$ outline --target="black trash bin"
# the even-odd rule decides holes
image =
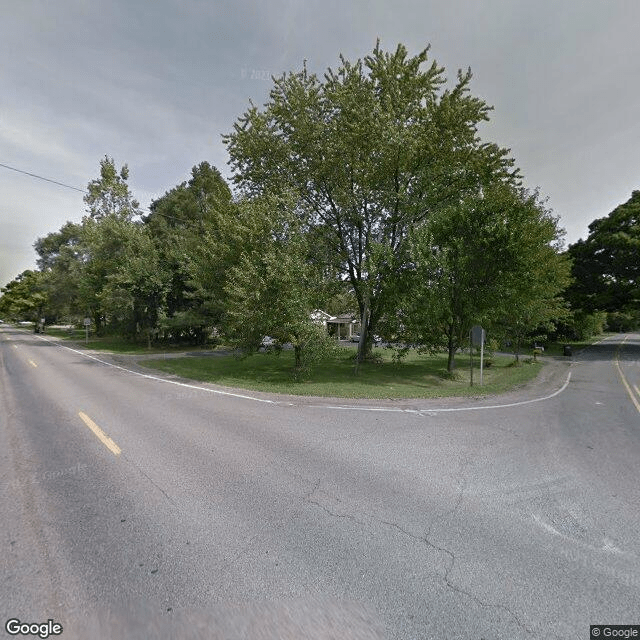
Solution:
[[[572,349],[571,345],[564,345],[563,350],[563,355],[566,356],[572,356]]]

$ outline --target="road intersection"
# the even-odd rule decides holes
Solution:
[[[0,452],[2,468],[0,543],[3,547],[0,598],[5,619],[62,623],[65,637],[172,637],[264,637],[445,638],[589,638],[589,624],[638,624],[640,595],[640,484],[637,471],[640,454],[640,335],[613,336],[575,356],[571,364],[553,363],[534,386],[497,398],[374,402],[287,397],[225,389],[158,375],[110,356],[88,352],[5,326],[0,331]]]

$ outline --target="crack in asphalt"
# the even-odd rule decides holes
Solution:
[[[456,513],[460,506],[464,497],[464,494],[468,486],[468,479],[465,475],[465,469],[471,464],[473,457],[471,456],[467,456],[462,459],[458,476],[459,490],[454,504],[452,508],[444,512],[431,522],[425,535],[426,539],[430,537],[435,526],[441,524],[447,517],[451,517]]]
[[[492,608],[506,612],[518,626],[528,635],[535,636],[535,632],[529,629],[509,607],[503,604],[486,602],[476,595],[453,582],[450,575],[453,570],[457,560],[454,552],[447,548],[436,544],[431,540],[432,530],[438,524],[442,523],[445,518],[450,517],[456,513],[462,503],[468,484],[468,480],[463,470],[471,464],[471,458],[466,458],[462,463],[460,473],[461,477],[460,487],[453,507],[442,515],[430,525],[424,536],[418,536],[405,529],[395,522],[377,519],[369,514],[365,514],[380,524],[394,528],[402,534],[448,557],[448,563],[443,576],[443,581],[447,588],[454,592],[472,599],[476,604],[484,608]],[[349,513],[335,513],[322,504],[312,498],[319,488],[322,479],[317,479],[310,491],[303,495],[303,502],[316,506],[332,517],[342,519],[349,519],[364,527],[365,523]]]
[[[317,491],[322,479],[318,479],[311,490],[303,496],[303,502],[306,503],[311,504],[318,507],[324,511],[329,515],[336,518],[342,518],[349,519],[360,525],[365,526],[365,523],[349,513],[341,514],[332,511],[316,500],[312,499],[312,497]]]
[[[133,460],[126,456],[123,456],[132,467],[134,469],[150,482],[166,499],[175,509],[181,512],[180,507],[176,503],[160,485],[156,482]]]
[[[440,546],[431,541],[427,535],[421,537],[414,534],[401,527],[397,523],[386,521],[380,521],[381,523],[394,528],[403,534],[417,541],[425,544],[429,547],[438,552],[445,554],[449,559],[449,563],[444,573],[443,580],[447,588],[455,592],[470,598],[481,607],[486,608],[492,608],[505,611],[523,631],[529,635],[535,635],[535,633],[526,626],[510,608],[503,604],[486,602],[471,592],[464,589],[453,582],[449,576],[455,565],[456,561],[456,557],[455,553],[445,547]]]

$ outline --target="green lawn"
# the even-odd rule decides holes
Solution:
[[[82,329],[71,329],[71,330],[52,328],[47,328],[45,334],[58,337],[64,340],[74,342],[89,349],[124,354],[150,354],[174,352],[200,351],[212,349],[212,346],[194,346],[182,344],[170,345],[154,345],[149,349],[146,345],[130,341],[123,338],[112,336],[98,337],[90,333],[88,341],[85,345],[85,331]]]
[[[545,355],[563,355],[563,349],[564,345],[568,345],[572,347],[573,354],[599,341],[608,336],[617,335],[614,333],[606,333],[581,341],[573,341],[544,343],[545,347]]]
[[[446,355],[428,356],[411,351],[401,365],[391,362],[391,351],[376,348],[375,353],[384,360],[379,364],[365,362],[358,376],[354,375],[354,363],[355,347],[347,347],[336,357],[317,366],[309,380],[298,382],[292,381],[293,354],[290,350],[279,353],[257,353],[243,359],[232,356],[187,357],[164,360],[145,360],[139,364],[186,378],[246,389],[287,394],[353,398],[418,398],[488,394],[503,392],[532,380],[540,370],[542,363],[524,363],[519,366],[510,366],[513,361],[512,357],[495,357],[493,366],[484,370],[484,386],[478,386],[479,370],[474,370],[474,387],[469,386],[469,356],[460,356],[457,360],[459,380],[442,379],[441,374],[446,368]]]

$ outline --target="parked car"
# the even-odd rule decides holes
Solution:
[[[381,337],[377,335],[373,335],[372,340],[373,344],[377,346],[378,345],[382,342],[382,341]],[[360,339],[360,334],[352,334],[351,339],[350,337],[351,342],[359,343]]]
[[[261,342],[260,347],[265,349],[266,350],[274,347],[276,343],[275,339],[269,336],[264,336]]]

